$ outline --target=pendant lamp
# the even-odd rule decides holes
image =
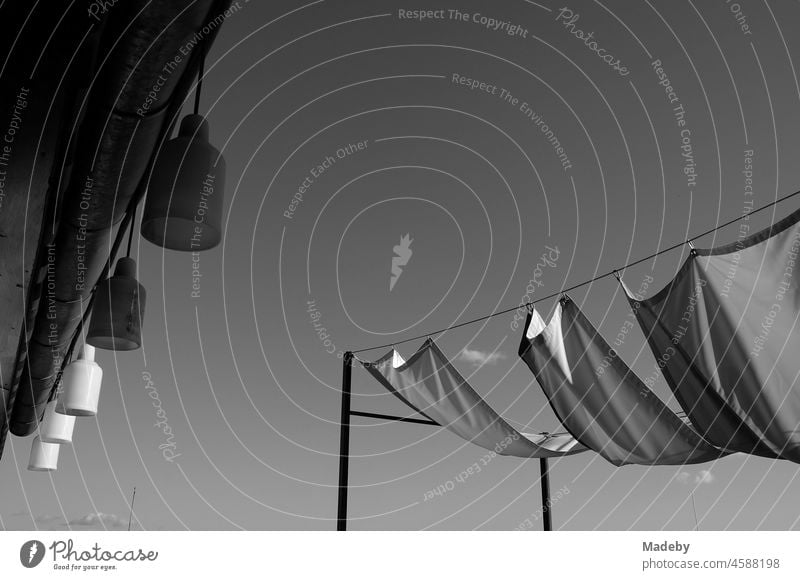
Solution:
[[[203,65],[201,60],[195,96],[194,114],[187,115],[181,122],[178,136],[166,142],[159,153],[150,178],[140,232],[144,238],[161,247],[174,250],[197,252],[215,247],[221,241],[224,185],[226,164],[219,151],[209,143],[209,130],[207,120],[199,114],[199,100],[203,75]]]
[[[58,400],[53,400],[47,404],[40,429],[40,435],[41,441],[45,443],[68,444],[72,443],[72,438],[75,421],[75,417],[57,412]]]
[[[64,371],[62,378],[63,392],[57,413],[74,416],[96,416],[102,380],[102,368],[94,360],[95,348],[87,344],[83,348],[77,360],[71,362]]]
[[[103,349],[119,351],[135,350],[141,346],[141,325],[145,310],[146,292],[144,288],[136,279],[136,263],[130,256],[118,259],[114,276],[103,281],[97,286],[95,301],[92,310],[91,322],[86,339],[87,344]]]
[[[28,467],[29,471],[55,471],[57,467],[60,445],[55,443],[49,443],[43,442],[38,435],[33,439]]]

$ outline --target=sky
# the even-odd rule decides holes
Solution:
[[[133,527],[148,530],[335,529],[342,352],[430,335],[482,396],[515,427],[532,432],[561,430],[538,384],[516,354],[522,330],[511,313],[439,335],[436,330],[569,287],[717,226],[746,212],[745,171],[751,169],[756,207],[800,189],[800,86],[800,42],[789,25],[800,18],[800,5],[786,2],[619,1],[403,3],[385,1],[241,2],[224,23],[207,59],[201,106],[210,123],[211,141],[226,158],[224,239],[218,248],[196,255],[163,250],[136,236],[133,248],[147,296],[142,349],[131,352],[98,352],[104,376],[98,417],[78,419],[72,447],[62,448],[58,472],[27,472],[30,438],[9,437],[1,466],[0,525],[6,529],[125,529],[134,485]],[[354,417],[350,452],[350,529],[368,530],[473,530],[540,529],[539,462],[500,456],[461,482],[455,477],[482,459],[485,451],[442,429]],[[800,528],[800,480],[796,464],[738,454],[695,467],[614,467],[595,454],[586,453],[550,462],[554,528],[568,530],[688,529],[781,530]],[[629,307],[612,276],[569,293],[607,340],[618,336]],[[672,278],[687,254],[685,247],[628,269],[622,275],[630,289],[652,295]],[[353,409],[406,415],[406,408],[356,365],[353,370]],[[641,376],[650,376],[655,362],[637,326],[616,351]],[[798,209],[796,198],[750,218],[752,232]],[[714,247],[737,239],[735,224],[695,242],[696,247]],[[662,378],[653,389],[677,410]],[[423,339],[397,345],[407,359]],[[358,354],[364,361],[380,358],[386,348]],[[553,299],[536,306],[548,319]],[[412,10],[436,11],[423,21]],[[405,256],[393,277],[393,257]],[[596,45],[577,37],[592,32]]]

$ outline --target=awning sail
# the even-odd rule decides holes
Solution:
[[[532,371],[548,398],[553,410],[567,430],[585,446],[597,452],[614,465],[670,465],[707,462],[726,454],[705,441],[658,398],[619,357],[572,300],[565,296],[556,307],[548,325],[534,308],[530,311],[518,353]]]
[[[528,458],[560,457],[586,451],[585,447],[568,434],[528,434],[517,431],[497,414],[464,379],[432,340],[428,339],[406,363],[394,349],[374,362],[360,361],[364,368],[386,388],[401,399],[410,407],[468,441],[500,454]]]
[[[800,331],[800,301],[798,252],[800,248],[800,214],[799,210],[765,230],[735,243],[713,249],[694,249],[673,281],[649,300],[636,300],[628,291],[628,298],[666,380],[697,430],[710,442],[727,449],[800,462]]]

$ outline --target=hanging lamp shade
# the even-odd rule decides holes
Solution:
[[[98,286],[89,329],[86,339],[87,344],[103,349],[119,351],[135,350],[141,346],[141,325],[145,310],[146,292],[144,288],[136,279],[136,262],[127,256],[118,260],[114,276],[102,281]]]
[[[159,153],[151,175],[141,226],[141,233],[144,238],[163,248],[182,251],[201,251],[215,247],[221,240],[223,199],[226,164],[224,159],[208,140],[208,123],[202,115],[190,114],[182,120],[178,136],[166,142]]]
[[[29,471],[55,471],[57,467],[60,445],[56,443],[49,443],[43,442],[38,435],[34,439],[32,444],[28,467]]]
[[[40,437],[43,443],[71,444],[75,421],[75,417],[57,412],[58,400],[53,400],[47,404],[40,429]]]
[[[66,415],[75,416],[95,416],[97,412],[102,379],[102,369],[94,360],[95,350],[93,346],[86,344],[81,352],[78,359],[71,362],[66,368],[62,377],[63,392],[56,414],[62,413]]]

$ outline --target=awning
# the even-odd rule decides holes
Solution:
[[[726,454],[705,441],[658,398],[620,358],[616,352],[601,336],[572,300],[565,296],[556,307],[548,325],[534,308],[530,310],[518,354],[530,368],[547,396],[553,410],[567,430],[585,446],[597,452],[614,465],[669,465],[706,462]]]
[[[800,355],[800,336],[798,322],[800,304],[798,251],[800,247],[799,209],[783,220],[760,232],[735,243],[713,249],[694,249],[673,281],[649,300],[636,300],[628,291],[628,297],[666,380],[695,427],[705,438],[719,447],[800,462],[800,389],[798,359]]]
[[[374,362],[360,361],[366,370],[376,378],[382,385],[416,411],[458,435],[464,439],[498,454],[529,458],[559,457],[586,451],[585,447],[568,434],[536,434],[520,433],[499,416],[462,377],[432,340],[428,339],[406,363],[394,349]]]

